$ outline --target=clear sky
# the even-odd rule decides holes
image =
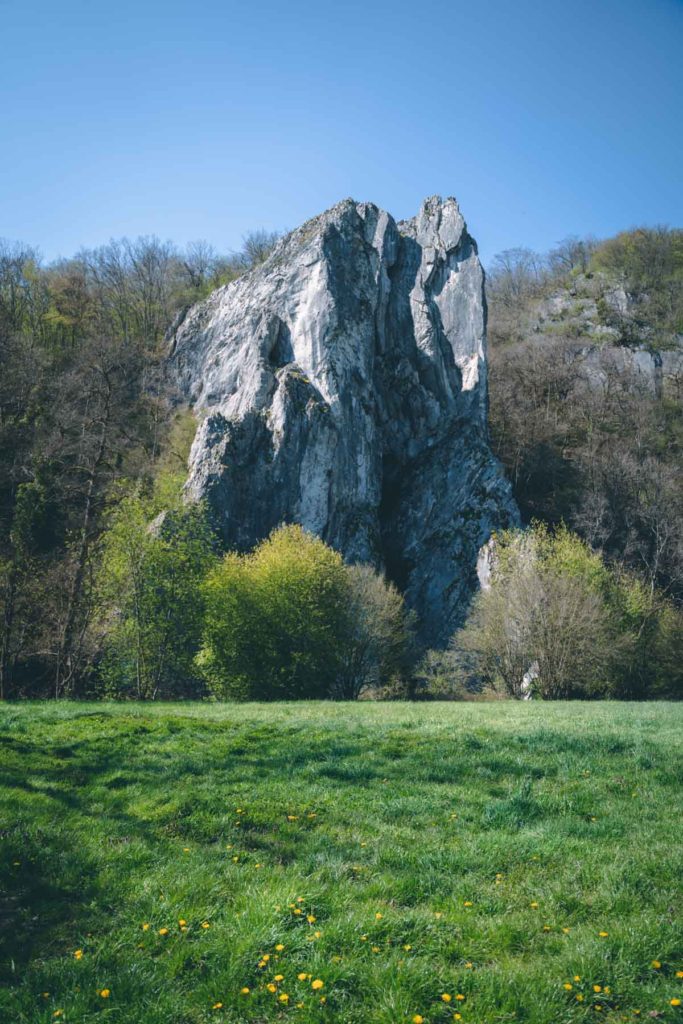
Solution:
[[[607,235],[639,223],[683,225],[683,0],[286,0],[114,0],[0,0],[0,236],[33,243],[50,259],[124,235],[155,234],[181,243],[204,237],[221,250],[236,249],[250,228],[291,228],[346,196],[375,202],[400,218],[414,215],[424,195],[456,195],[486,262],[498,250],[520,244],[543,250],[567,234]]]

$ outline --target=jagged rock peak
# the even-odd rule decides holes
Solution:
[[[249,548],[282,521],[296,521],[323,537],[350,560],[374,562],[399,584],[417,613],[424,643],[444,643],[461,618],[476,582],[477,551],[495,529],[517,520],[509,488],[488,447],[486,425],[485,309],[482,268],[456,200],[430,197],[413,220],[399,222],[373,204],[346,199],[283,238],[265,262],[190,310],[172,338],[171,359],[185,397],[204,415],[190,457],[188,495],[209,501],[227,547]]]

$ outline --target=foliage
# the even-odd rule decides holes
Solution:
[[[346,584],[345,619],[341,647],[338,679],[331,691],[333,696],[343,699],[356,699],[365,692],[374,690],[376,694],[384,686],[395,696],[406,696],[413,645],[412,640],[413,616],[406,612],[404,599],[397,589],[368,565],[353,565],[345,568]]]
[[[203,620],[203,609],[200,584],[215,557],[214,542],[203,507],[172,508],[164,512],[150,525],[151,504],[138,497],[130,497],[121,501],[111,516],[111,523],[102,540],[99,594],[103,618],[103,659],[101,674],[107,692],[115,696],[148,699],[199,696],[203,689],[194,667],[194,658],[198,650]]]
[[[490,588],[477,594],[467,623],[454,640],[456,650],[469,656],[472,673],[516,699],[527,695],[530,676],[534,695],[548,699],[604,696],[643,697],[657,693],[662,686],[668,696],[683,697],[683,677],[678,669],[664,680],[660,667],[665,663],[671,668],[671,656],[664,656],[664,648],[675,639],[683,624],[680,614],[655,593],[649,593],[637,579],[610,571],[599,556],[563,526],[553,533],[538,523],[526,532],[510,531],[495,539],[493,550],[494,569]]]
[[[208,575],[203,591],[206,608],[203,647],[198,661],[213,693],[238,699],[312,699],[328,696],[338,677],[344,633],[347,590],[345,570],[341,556],[297,525],[280,527],[250,554],[229,553]]]
[[[682,706],[669,704],[563,703],[415,704],[122,705],[66,702],[0,706],[0,741],[4,750],[0,816],[4,927],[0,932],[0,1009],[11,1024],[48,1024],[60,1008],[67,1022],[103,1019],[139,1024],[220,1020],[272,1024],[291,1015],[302,1024],[409,1023],[417,1013],[429,1022],[516,1020],[532,1024],[605,1018],[675,1021],[670,999],[680,996],[683,938],[678,906],[683,850],[679,842]]]

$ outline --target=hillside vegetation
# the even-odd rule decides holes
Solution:
[[[0,1011],[15,1024],[110,1021],[114,1024],[194,1024],[286,1021],[373,1024],[522,1021],[532,1024],[594,1021],[679,1020],[683,995],[683,933],[677,909],[681,871],[681,705],[668,704],[318,704],[140,706],[52,703],[0,707],[2,755],[0,831]]]
[[[179,497],[196,420],[179,405],[166,365],[165,333],[186,307],[265,258],[276,238],[257,232],[247,238],[242,252],[222,257],[202,242],[182,250],[156,239],[123,240],[47,265],[31,247],[2,243],[0,254],[0,698],[52,696],[198,696],[205,693],[195,674],[202,633],[200,584],[217,550],[200,513],[185,516]],[[668,665],[681,664],[679,607],[683,598],[682,356],[683,308],[683,231],[643,228],[601,243],[571,240],[543,259],[525,250],[502,253],[488,277],[492,443],[510,475],[525,523],[565,524],[599,553],[624,591],[639,596],[627,619],[642,665],[652,661],[651,649],[639,641],[666,628]],[[455,693],[452,664],[438,654],[405,683],[411,692]],[[676,695],[680,682],[640,682],[601,691],[632,696]],[[378,582],[358,577],[355,594],[364,590],[363,607],[389,608]],[[373,659],[380,693],[397,693],[390,683],[400,658]],[[358,670],[349,668],[344,693],[360,694]],[[164,529],[146,529],[161,515]],[[230,690],[255,695],[253,685]]]

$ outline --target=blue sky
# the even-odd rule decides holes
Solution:
[[[411,216],[428,193],[455,194],[486,261],[503,248],[521,244],[544,250],[568,234],[606,235],[639,223],[683,225],[683,0],[435,0],[423,3],[386,0],[195,1],[103,0],[0,0],[0,236],[35,243],[49,259],[123,235],[153,234],[182,243],[203,237],[222,250],[238,248],[243,234],[253,228],[290,228],[347,196],[375,202],[399,217]]]

